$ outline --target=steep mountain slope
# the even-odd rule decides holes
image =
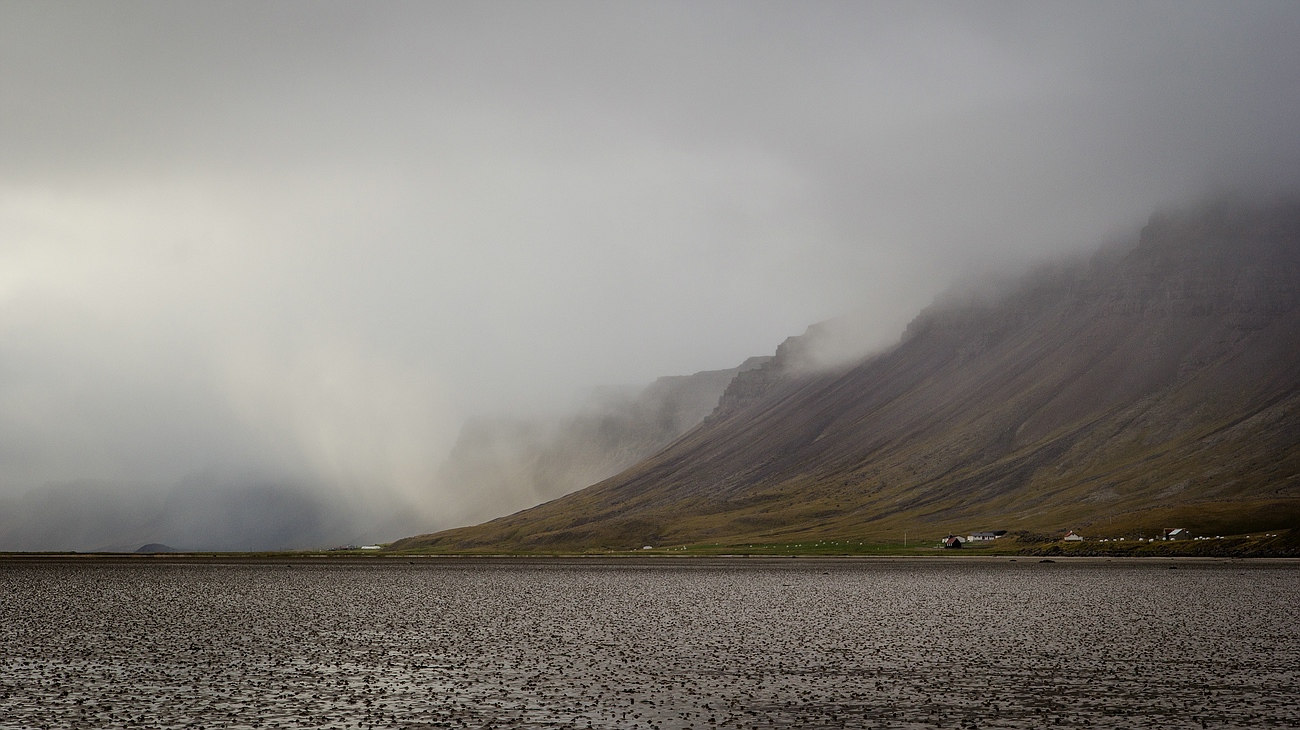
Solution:
[[[755,356],[736,368],[700,372],[685,376],[665,376],[635,393],[606,393],[595,396],[575,412],[556,419],[480,419],[465,424],[438,478],[468,498],[461,514],[482,519],[538,504],[599,482],[655,453],[707,418],[736,374],[758,367],[772,358]]]
[[[823,536],[889,537],[981,529],[1057,530],[1071,527],[1112,534],[1155,530],[1167,523],[1220,532],[1300,525],[1300,203],[1259,206],[1227,202],[1151,218],[1133,249],[1038,271],[1002,294],[939,303],[917,317],[894,350],[833,372],[803,373],[791,366],[800,344],[793,340],[772,362],[735,378],[714,414],[670,447],[611,479],[556,501],[479,526],[408,539],[398,547],[543,549],[786,540]]]

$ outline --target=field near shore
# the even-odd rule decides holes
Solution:
[[[944,549],[933,539],[876,542],[846,539],[792,542],[714,543],[644,547],[632,550],[543,551],[458,550],[427,548],[408,550],[375,550],[347,549],[258,552],[173,552],[142,554],[132,553],[0,553],[0,560],[62,559],[67,560],[123,559],[128,560],[274,560],[299,558],[377,560],[427,556],[468,557],[510,556],[521,557],[650,558],[759,557],[899,557],[953,559],[1009,557],[1114,558],[1300,558],[1300,536],[1295,529],[1251,535],[1208,536],[1202,539],[1168,541],[1131,539],[1085,540],[1081,542],[1066,542],[1039,535],[1012,535],[986,542],[972,542],[959,549]]]

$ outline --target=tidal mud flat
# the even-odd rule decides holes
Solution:
[[[1279,728],[1300,726],[1300,565],[1283,563],[1135,563],[1004,561],[694,560],[425,560],[342,562],[0,561],[0,728],[773,728],[858,727],[931,728],[1150,727]]]

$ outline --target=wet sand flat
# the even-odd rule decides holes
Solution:
[[[0,561],[0,728],[513,728],[1104,727],[1300,727],[1300,567],[1293,563],[1147,562],[708,560],[423,560],[408,561]]]

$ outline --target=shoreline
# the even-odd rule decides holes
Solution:
[[[656,566],[721,564],[726,565],[772,565],[785,566],[823,564],[832,565],[911,564],[1057,564],[1100,565],[1108,563],[1127,565],[1177,564],[1196,565],[1225,564],[1263,564],[1300,565],[1300,558],[1286,557],[1184,556],[1084,556],[988,555],[819,555],[797,554],[784,555],[724,554],[702,555],[586,554],[414,554],[392,553],[372,555],[305,553],[294,552],[276,553],[59,553],[16,552],[0,554],[0,565],[37,564],[71,564],[84,565],[107,564],[264,564],[291,563],[305,565],[503,565],[510,564],[557,565],[625,565]]]

